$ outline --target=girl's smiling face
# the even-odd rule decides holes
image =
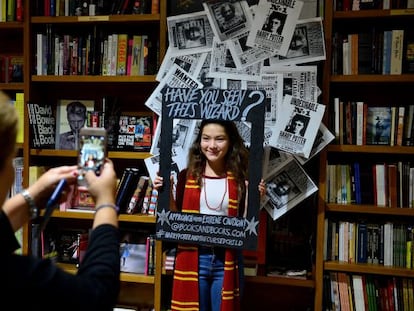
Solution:
[[[212,123],[206,125],[202,130],[201,140],[200,142],[201,150],[209,162],[224,162],[225,157],[229,149],[230,142],[227,134],[224,127],[218,124]]]

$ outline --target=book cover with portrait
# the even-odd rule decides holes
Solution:
[[[78,150],[79,144],[79,130],[83,127],[87,125],[87,120],[88,112],[91,113],[94,111],[94,100],[65,99],[62,99],[58,101],[56,113],[56,130],[55,149],[68,150]]]

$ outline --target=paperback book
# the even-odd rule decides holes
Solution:
[[[28,103],[27,105],[29,117],[30,129],[30,145],[32,148],[53,149],[55,148],[55,127],[56,121],[55,116],[53,112],[52,105],[46,104]]]
[[[87,118],[88,112],[94,112],[94,100],[69,100],[63,99],[58,101],[56,113],[56,140],[55,149],[70,150],[77,150],[79,146],[79,130],[87,124]]]
[[[367,108],[366,139],[366,144],[371,145],[389,145],[391,138],[391,107],[374,107],[370,106]]]
[[[118,131],[116,148],[117,150],[140,151],[149,151],[151,147],[152,142],[153,130],[153,119],[151,115],[121,115],[119,118],[119,126]]]

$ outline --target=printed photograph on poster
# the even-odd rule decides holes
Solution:
[[[262,204],[274,221],[279,218],[318,190],[318,188],[299,163],[292,157],[291,159],[278,166],[265,178],[266,184],[266,194]]]
[[[172,149],[180,148],[181,152],[188,153],[188,150],[195,139],[198,133],[198,127],[201,120],[181,119],[173,119],[172,140]],[[161,142],[160,136],[162,129],[161,130],[162,124],[161,119],[159,119],[153,138],[153,142],[150,151],[151,154],[156,155],[160,154]]]
[[[270,65],[288,65],[301,64],[325,60],[326,56],[325,44],[322,20],[320,17],[304,20],[299,20],[295,27],[295,28],[289,47],[288,51],[286,56],[276,55],[270,58]]]
[[[204,63],[208,53],[197,53],[193,54],[172,56],[171,49],[172,48],[168,47],[165,55],[156,76],[156,80],[160,81],[166,76],[172,65],[172,64],[176,64],[188,73],[193,76],[199,75],[199,73]]]
[[[234,37],[226,41],[228,47],[233,58],[236,68],[241,69],[259,62],[261,62],[271,57],[273,55],[268,51],[258,48],[247,46],[247,38],[249,34],[249,30]]]
[[[283,74],[283,95],[288,95],[308,101],[313,102],[317,102],[318,97],[319,93],[319,89],[317,83],[317,66],[283,66],[272,65],[268,66],[262,66],[262,74]]]
[[[265,146],[264,148],[263,165],[263,178],[266,179],[270,173],[282,165],[287,161],[290,161],[293,156],[292,154],[285,152],[271,146]]]
[[[245,80],[260,81],[261,70],[262,64],[259,62],[245,68],[241,69],[237,69],[230,51],[226,42],[220,42],[216,39],[214,39],[213,46],[214,47],[211,53],[210,72],[210,76],[219,78],[223,78],[239,80]]]
[[[250,29],[252,21],[252,14],[247,1],[223,0],[217,1],[207,1],[203,2],[204,8],[208,15],[213,31],[220,41],[224,41]]]
[[[210,72],[211,52],[207,52],[209,53],[206,53],[206,58],[205,58],[200,71],[197,77],[197,78],[201,83],[203,85],[203,89],[214,88],[222,88],[222,82],[223,78],[213,77],[210,74]]]
[[[335,137],[323,123],[321,123],[316,136],[312,149],[310,153],[309,158],[306,158],[302,156],[294,155],[295,157],[301,165],[303,165],[307,162],[313,157],[317,154],[331,142],[333,141]]]
[[[87,118],[88,112],[94,112],[94,100],[69,100],[63,99],[58,101],[56,112],[56,137],[55,142],[56,144],[55,149],[70,150],[78,150],[79,146],[79,132],[81,128],[87,125]]]
[[[198,12],[167,17],[168,37],[172,55],[181,55],[199,53],[211,51],[214,34],[207,16],[207,14],[203,11]]]
[[[247,45],[253,47],[260,48],[269,52],[273,55],[279,55],[286,56],[295,28],[297,22],[299,18],[303,4],[303,2],[298,0],[294,1],[282,2],[274,3],[270,0],[260,0],[255,12],[253,23],[247,39]]]
[[[326,106],[318,103],[309,102],[293,97],[289,95],[285,95],[281,109],[285,112],[279,115],[275,127],[275,136],[271,136],[270,145],[281,150],[309,158],[311,150],[317,134]]]

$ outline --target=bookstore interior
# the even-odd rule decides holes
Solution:
[[[116,203],[119,208],[121,288],[115,310],[166,311],[175,309],[171,305],[177,242],[234,249],[243,255],[243,289],[241,297],[241,311],[254,309],[291,311],[348,310],[414,310],[414,163],[414,104],[412,92],[414,83],[414,0],[408,0],[188,0],[99,0],[0,0],[0,91],[6,93],[19,114],[18,151],[14,160],[15,180],[9,196],[21,193],[51,167],[60,165],[99,166],[106,156],[113,161],[119,181],[116,192]],[[245,146],[249,150],[246,211],[243,217],[218,214],[198,216],[170,210],[170,200],[175,199],[178,175],[187,167],[187,155],[199,133],[200,122],[203,118],[234,122]],[[88,247],[88,236],[95,210],[94,199],[81,187],[73,186],[65,202],[57,204],[45,229],[40,227],[44,213],[16,232],[20,254],[51,259],[64,270],[75,274]],[[154,186],[154,181],[159,174],[165,177],[167,192]],[[263,178],[266,192],[262,196],[256,186]]]

